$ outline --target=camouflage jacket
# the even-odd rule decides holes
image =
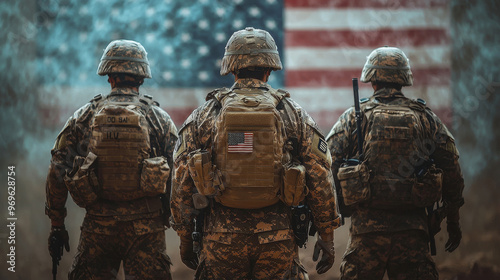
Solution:
[[[463,204],[462,192],[464,187],[463,177],[458,160],[459,155],[453,137],[446,127],[430,109],[424,105],[425,101],[419,103],[425,110],[426,121],[422,122],[424,130],[423,134],[428,136],[436,147],[430,155],[437,167],[443,170],[442,198],[444,203],[448,206],[449,216],[458,217],[458,210]],[[425,209],[407,210],[398,211],[376,209],[360,206],[354,209],[351,218],[351,232],[355,234],[379,231],[386,231],[391,232],[412,229],[417,229],[427,231],[427,221]],[[341,162],[345,159],[358,157],[356,124],[354,108],[350,108],[343,113],[328,135],[327,140],[332,156],[332,171],[335,177]],[[367,126],[367,121],[363,114],[364,110],[374,102],[396,105],[402,105],[418,101],[411,101],[400,92],[394,89],[382,89],[375,92],[369,100],[361,104],[362,122],[362,128]],[[366,138],[366,129],[362,129]]]
[[[326,146],[319,148],[319,143],[324,142],[322,134],[313,119],[296,103],[291,99],[287,97],[282,100],[283,109],[279,109],[286,125],[298,135],[299,156],[307,171],[306,183],[310,191],[306,199],[312,211],[316,226],[320,234],[331,234],[338,224],[333,186],[333,180],[330,169],[331,159]],[[197,191],[188,171],[187,156],[192,150],[203,149],[209,150],[213,144],[213,135],[212,131],[220,108],[218,101],[212,97],[218,90],[208,94],[206,103],[195,109],[185,122],[179,132],[179,137],[174,154],[174,164],[175,172],[171,196],[172,226],[180,235],[189,235],[193,230],[193,219],[196,212],[193,205],[192,196]],[[282,201],[266,208],[248,210],[225,207],[218,203],[214,202],[206,215],[205,231],[209,233],[240,233],[255,234],[270,241],[280,239],[290,238],[290,209]],[[260,88],[264,90],[273,89],[267,84],[255,79],[239,79],[231,89],[240,88]]]
[[[131,88],[114,88],[108,96],[103,97],[99,95],[75,112],[68,120],[58,136],[51,152],[52,156],[46,182],[46,213],[51,220],[53,225],[63,225],[66,214],[65,206],[68,195],[68,191],[63,179],[65,175],[73,169],[73,161],[76,155],[85,157],[88,153],[88,147],[91,130],[90,125],[96,112],[96,106],[100,99],[110,99],[116,101],[130,101],[139,97],[139,93]],[[172,156],[177,136],[176,127],[168,114],[159,107],[157,103],[153,101],[151,109],[146,117],[151,127],[149,127],[151,148],[156,154],[150,156],[166,156],[169,166],[173,166]],[[140,228],[141,219],[150,218],[159,214],[149,214],[129,216],[119,214],[129,212],[131,207],[143,207],[142,201],[122,202],[113,202],[100,199],[92,205],[92,211],[100,213],[97,219],[85,219],[84,228],[97,228],[101,226],[114,225],[118,222],[117,215],[121,216],[121,220],[134,220],[139,221],[136,228]],[[167,196],[170,192],[171,179],[169,179],[167,185]],[[151,222],[146,220],[146,224]],[[144,98],[152,98],[148,96]]]

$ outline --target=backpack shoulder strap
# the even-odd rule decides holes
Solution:
[[[420,111],[421,112],[425,112],[426,109],[428,109],[426,105],[426,101],[420,98],[419,98],[415,100],[411,99],[409,99],[409,103],[408,107],[409,107],[414,110]]]
[[[213,99],[217,100],[219,103],[221,99],[229,93],[231,92],[231,90],[227,88],[218,88],[208,93],[206,97],[206,101]]]
[[[360,109],[362,118],[363,118],[367,121],[369,120],[372,114],[373,110],[377,107],[381,105],[384,106],[377,99],[372,96],[373,97],[368,98],[364,98],[360,99]]]
[[[276,100],[275,104],[278,109],[283,106],[282,102],[284,98],[290,97],[290,93],[288,91],[281,89],[275,89],[271,88],[269,91],[269,92],[274,99]]]

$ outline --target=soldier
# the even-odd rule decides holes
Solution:
[[[336,182],[340,184],[344,202],[351,214],[350,240],[341,265],[342,279],[382,279],[386,270],[390,279],[438,279],[437,270],[429,252],[428,244],[437,232],[442,219],[446,216],[449,239],[445,246],[450,253],[460,245],[461,233],[459,222],[459,208],[465,203],[462,194],[464,184],[458,159],[458,152],[452,135],[436,115],[427,107],[422,99],[412,100],[404,96],[401,90],[403,86],[412,86],[413,80],[408,59],[400,49],[392,47],[381,47],[373,51],[368,57],[361,74],[361,82],[371,82],[374,91],[373,95],[360,101],[362,149],[358,149],[355,111],[351,107],[341,116],[328,135],[327,140],[334,161],[332,169]],[[432,209],[441,197],[444,205],[437,210]],[[343,164],[344,159],[356,159],[353,164]]]
[[[189,267],[196,270],[196,279],[307,279],[307,275],[298,258],[298,251],[291,225],[291,206],[297,206],[305,200],[310,208],[319,236],[315,248],[314,261],[322,251],[322,257],[316,268],[319,273],[325,273],[334,263],[333,233],[338,224],[330,165],[331,159],[321,132],[312,118],[282,90],[275,90],[266,83],[272,70],[281,70],[282,66],[274,39],[267,31],[248,27],[234,33],[227,43],[221,67],[221,75],[232,73],[235,77],[235,84],[230,88],[217,89],[207,94],[207,102],[193,111],[179,131],[179,137],[174,154],[175,173],[171,197],[172,226],[181,238],[181,259]]]
[[[176,128],[170,117],[151,96],[138,94],[145,78],[152,78],[146,51],[140,43],[128,40],[114,40],[104,50],[97,72],[101,76],[107,75],[112,90],[108,96],[98,95],[72,115],[58,136],[52,151],[52,157],[46,184],[46,213],[51,220],[51,230],[49,240],[49,250],[52,258],[60,258],[64,247],[69,252],[68,233],[64,225],[66,213],[65,205],[68,191],[77,205],[87,210],[81,229],[81,236],[76,255],[68,279],[115,279],[122,260],[127,279],[171,279],[170,270],[171,261],[166,253],[165,229],[168,225],[170,212],[168,203],[171,183],[169,176],[174,146],[177,136]]]

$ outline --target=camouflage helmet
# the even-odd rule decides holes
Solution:
[[[385,47],[378,48],[371,52],[363,68],[360,81],[365,83],[372,82],[380,82],[395,83],[404,86],[411,86],[413,83],[413,76],[410,67],[409,61],[403,51],[397,48],[385,46]]]
[[[234,32],[230,39],[229,39],[225,48],[225,53],[221,63],[220,75],[226,75],[237,70],[252,67],[270,68],[273,70],[281,70],[282,66],[276,44],[272,36],[267,31],[250,27],[244,28],[246,29]]]
[[[135,75],[144,78],[151,78],[151,71],[149,66],[149,62],[147,58],[147,53],[144,47],[139,42],[128,40],[113,40],[106,48],[102,56],[98,67],[97,74],[102,76],[114,73],[122,73]]]

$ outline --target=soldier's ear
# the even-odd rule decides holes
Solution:
[[[264,82],[268,82],[272,69],[270,69],[268,68],[266,72],[264,74],[263,80]]]

